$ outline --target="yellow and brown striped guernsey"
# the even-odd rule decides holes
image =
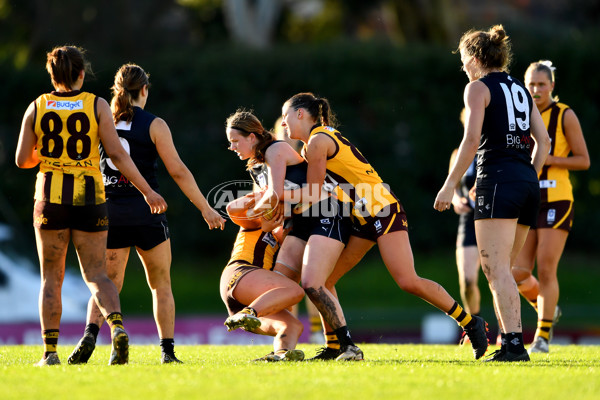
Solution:
[[[559,168],[551,166],[544,166],[540,172],[539,178],[540,182],[541,202],[551,202],[563,200],[568,200],[573,201],[572,186],[569,177],[569,171],[565,168]],[[560,157],[567,157],[571,150],[564,134],[564,114],[569,108],[566,104],[556,102],[541,113],[541,114],[548,131],[551,141],[551,146],[550,155]]]
[[[246,264],[266,269],[272,269],[275,255],[279,248],[279,244],[274,236],[269,232],[264,232],[260,228],[251,230],[244,229],[240,229],[235,241],[231,256],[227,266],[238,264]]]
[[[99,167],[100,157],[98,147],[99,143],[98,124],[96,105],[97,99],[95,95],[86,92],[75,91],[66,93],[55,92],[42,95],[35,102],[36,110],[34,128],[37,138],[36,152],[40,160],[40,170],[37,176],[35,196],[35,200],[66,205],[97,205],[105,202],[104,185]]]
[[[336,144],[336,153],[329,157],[326,164],[327,173],[325,183],[334,186],[334,190],[340,201],[352,203],[352,214],[360,225],[364,225],[367,218],[376,216],[381,210],[390,205],[398,204],[398,200],[367,160],[354,145],[333,128],[326,126],[317,126],[311,131],[311,135],[323,134],[329,136]]]

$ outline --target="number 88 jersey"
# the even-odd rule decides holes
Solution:
[[[482,179],[494,182],[527,181],[537,183],[537,175],[531,163],[531,152],[535,146],[530,129],[532,111],[534,106],[531,95],[521,82],[504,72],[493,72],[480,79],[489,89],[491,97],[490,102],[486,108],[481,134],[481,141],[478,150],[477,176],[478,182]]]
[[[66,205],[97,205],[105,202],[104,186],[99,166],[100,157],[99,148],[98,120],[96,110],[97,97],[90,93],[77,91],[67,92],[55,92],[44,94],[37,98],[35,102],[36,109],[34,131],[37,137],[36,151],[40,161],[40,170],[37,176],[35,196],[35,200]]]

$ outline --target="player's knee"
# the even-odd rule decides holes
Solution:
[[[310,277],[303,277],[301,283],[302,287],[306,293],[309,297],[312,293],[316,293],[324,287],[324,286],[323,282],[317,282],[319,281]]]
[[[538,278],[541,285],[547,286],[550,284],[556,283],[558,280],[557,273],[556,275],[556,270],[550,271],[545,271],[541,269],[538,269]]]
[[[305,294],[305,290],[301,287],[298,285],[294,285],[290,290],[290,292],[293,298],[294,304],[298,303],[304,298]]]

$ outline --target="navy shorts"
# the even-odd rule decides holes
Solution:
[[[519,181],[517,182],[505,182],[488,184],[485,182],[477,183],[474,216],[474,220],[483,219],[497,218],[504,219],[517,219],[518,224],[535,227],[540,204],[540,191],[538,182],[529,182]]]
[[[151,225],[137,226],[110,226],[107,241],[107,249],[113,249],[128,248],[133,246],[138,247],[143,250],[149,250],[170,238],[170,232],[166,221],[161,221]]]
[[[352,222],[350,216],[344,216],[344,204],[336,200],[325,200],[305,210],[301,217],[294,214],[292,228],[288,235],[296,237],[306,242],[313,235],[318,235],[328,237],[341,242],[347,244],[352,232]]]
[[[34,227],[44,230],[52,230],[73,229],[88,232],[98,232],[108,230],[109,221],[108,218],[108,212],[106,203],[95,205],[86,205],[80,206],[56,204],[45,201],[36,201],[34,205],[33,218],[33,223]]]
[[[457,236],[457,240],[456,247],[460,247],[477,246],[475,231],[474,220],[474,213],[472,209],[471,211],[460,215],[459,220]]]

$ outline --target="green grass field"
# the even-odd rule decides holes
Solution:
[[[600,346],[553,346],[549,355],[534,354],[530,363],[491,364],[473,360],[470,348],[445,345],[385,345],[363,344],[366,362],[344,362],[256,363],[248,361],[271,351],[267,346],[177,346],[178,355],[185,365],[160,365],[158,346],[131,346],[130,364],[125,366],[107,366],[110,346],[99,346],[88,365],[68,366],[66,360],[71,349],[60,345],[59,355],[64,365],[41,368],[32,367],[41,355],[42,346],[0,346],[0,397],[5,400],[12,399],[215,399],[418,399],[559,399],[563,397],[575,400],[598,399],[600,395]],[[316,354],[313,345],[301,345],[308,358]]]

